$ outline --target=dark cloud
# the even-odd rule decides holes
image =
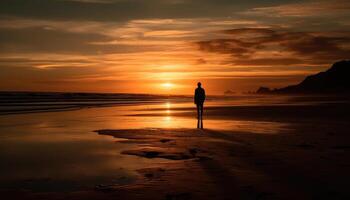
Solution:
[[[71,52],[90,53],[95,53],[102,50],[93,45],[90,45],[89,42],[94,41],[107,41],[108,38],[105,36],[96,34],[88,33],[72,33],[55,30],[47,30],[44,28],[29,28],[25,29],[0,29],[0,52],[5,53],[37,52],[52,53],[67,53]]]
[[[224,54],[228,54],[232,55],[232,63],[243,65],[276,65],[297,64],[310,63],[308,64],[329,63],[341,59],[346,59],[350,54],[350,49],[345,47],[350,45],[350,36],[349,32],[331,32],[327,33],[307,32],[295,32],[281,31],[264,28],[242,28],[238,29],[224,30],[223,32],[227,35],[225,39],[216,39],[196,42],[200,50],[205,51]],[[258,53],[265,53],[267,57],[263,58],[255,58]],[[277,51],[286,55],[277,57],[274,55]]]
[[[223,30],[222,32],[227,34],[238,35],[236,34],[240,35],[253,34],[258,35],[258,34],[270,36],[271,35],[273,35],[277,32],[275,31],[270,29],[264,28],[238,28],[240,29],[235,29]]]
[[[350,36],[345,36],[341,37],[335,36],[313,36],[315,35],[305,33],[301,38],[295,38],[291,37],[290,39],[281,44],[286,46],[288,50],[294,52],[298,55],[308,55],[315,59],[338,59],[347,58],[350,54],[350,49],[346,49],[341,46],[350,44]]]
[[[171,3],[171,1],[161,1],[157,0],[137,1],[132,0],[126,1],[112,1],[109,3],[103,3],[96,1],[73,1],[51,0],[2,0],[0,3],[0,13],[5,15],[36,18],[45,19],[76,20],[119,21],[124,21],[132,19],[158,18],[191,17],[195,17],[202,13],[216,15],[220,13],[218,9],[213,10],[207,5],[211,3],[203,1],[202,5],[198,7],[198,3],[190,1],[183,3]]]
[[[33,18],[63,20],[82,20],[105,21],[125,21],[133,19],[166,18],[182,18],[213,17],[224,17],[231,16],[239,11],[261,5],[276,5],[280,1],[272,0],[263,2],[256,0],[252,1],[240,0],[0,0],[0,13],[3,15]],[[284,2],[289,2],[285,0]]]
[[[243,56],[244,54],[248,54],[252,51],[251,50],[253,44],[249,42],[245,42],[240,40],[234,39],[213,39],[215,40],[201,41],[197,43],[202,51],[216,52],[218,53],[231,54],[235,56]]]
[[[260,66],[269,65],[278,65],[282,66],[287,65],[299,64],[304,62],[304,60],[295,58],[286,58],[280,57],[282,58],[269,58],[251,59],[253,58],[245,59],[237,59],[237,60],[233,62],[238,65],[245,65],[249,66],[253,64],[256,65]]]
[[[98,33],[87,33],[69,32],[62,30],[55,30],[47,29],[44,27],[33,27],[35,28],[12,29],[0,29],[0,53],[47,53],[80,54],[82,55],[120,53],[127,53],[157,50],[156,47],[152,47],[151,45],[134,46],[126,45],[101,45],[93,44],[100,42],[102,43],[111,41],[114,38]]]

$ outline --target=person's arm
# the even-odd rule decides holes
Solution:
[[[197,94],[197,90],[195,90],[194,97],[194,104],[196,104],[197,100],[196,102]]]

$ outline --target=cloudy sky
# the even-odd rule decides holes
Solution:
[[[288,0],[123,0],[0,0],[0,90],[71,91],[96,92],[113,92],[183,94],[191,94],[197,82],[201,81],[209,94],[222,94],[225,90],[242,91],[254,90],[260,86],[279,87],[296,83],[308,75],[326,69],[335,61],[350,58],[350,0],[306,0],[302,1]]]

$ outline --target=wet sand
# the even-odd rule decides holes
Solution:
[[[137,181],[127,185],[97,185],[94,190],[65,193],[28,193],[24,191],[13,193],[9,191],[2,194],[11,198],[26,199],[163,199],[345,199],[349,199],[348,182],[350,177],[349,166],[349,153],[350,149],[348,132],[336,129],[323,125],[317,128],[306,125],[302,127],[298,127],[298,131],[280,134],[251,134],[235,132],[219,132],[212,130],[174,129],[112,130],[101,130],[97,133],[125,139],[118,142],[137,144],[133,148],[123,151],[122,154],[145,157],[149,159],[160,158],[169,160],[169,162],[159,163],[155,161],[142,169],[137,170],[139,175]]]
[[[111,136],[115,138],[117,143],[130,144],[127,149],[122,150],[121,155],[140,157],[151,160],[148,164],[141,166],[136,171],[138,175],[135,181],[129,184],[108,184],[96,185],[93,189],[63,193],[55,192],[35,193],[28,191],[1,191],[3,197],[14,199],[181,199],[349,199],[348,182],[350,175],[350,139],[348,122],[349,118],[348,106],[337,104],[327,104],[320,106],[302,106],[264,107],[232,107],[208,108],[205,119],[225,118],[240,119],[277,121],[289,123],[288,129],[282,129],[274,133],[256,133],[232,130],[173,128],[112,129],[105,129],[95,130],[96,134]],[[172,113],[173,116],[191,116],[192,111],[180,108],[178,112]],[[248,117],[250,111],[252,117]]]
[[[142,127],[115,128],[112,123],[96,126],[102,129],[90,130],[97,136],[114,138],[115,145],[120,144],[126,145],[120,152],[121,156],[146,159],[135,171],[135,179],[124,184],[117,183],[101,184],[96,185],[92,188],[67,192],[35,192],[28,190],[0,190],[1,196],[7,199],[158,199],[300,199],[349,199],[348,182],[350,178],[350,139],[348,122],[350,118],[350,108],[347,102],[313,104],[309,105],[304,102],[300,104],[285,105],[209,106],[206,111],[204,124],[207,128],[203,130],[188,128],[182,128],[181,124],[186,127],[187,121],[174,122],[165,127],[157,121],[158,117],[170,116],[176,119],[191,119],[190,123],[195,124],[192,118],[195,114],[191,108],[185,107],[178,107],[170,108],[171,112],[165,112],[170,109],[166,107],[158,107],[136,108],[134,113],[128,112],[125,116],[134,119],[152,117],[153,128]],[[229,127],[224,124],[238,120],[247,121],[247,125],[239,123]],[[215,119],[222,123],[215,124]],[[265,124],[257,129],[260,123]],[[176,125],[181,128],[171,128]]]
[[[149,130],[100,130],[99,133],[127,139],[125,142],[138,143],[137,147],[123,152],[125,154],[145,157],[151,159],[155,157],[179,161],[174,163],[165,164],[140,170],[139,173],[144,176],[139,182],[127,187],[110,187],[110,191],[127,199],[348,199],[350,194],[347,189],[350,176],[349,168],[350,164],[349,155],[350,147],[348,131],[344,131],[345,124],[334,127],[320,124],[317,128],[311,125],[300,125],[292,131],[278,134],[251,134],[235,132],[219,132],[212,130],[165,129]]]

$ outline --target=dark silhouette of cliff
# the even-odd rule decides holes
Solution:
[[[326,71],[313,75],[307,77],[299,84],[286,87],[278,89],[271,90],[265,87],[262,87],[257,90],[257,93],[262,94],[274,94],[279,93],[284,94],[317,94],[334,93],[336,94],[341,93],[345,93],[350,94],[350,60],[343,60],[345,61],[340,61],[333,64],[331,68]]]

